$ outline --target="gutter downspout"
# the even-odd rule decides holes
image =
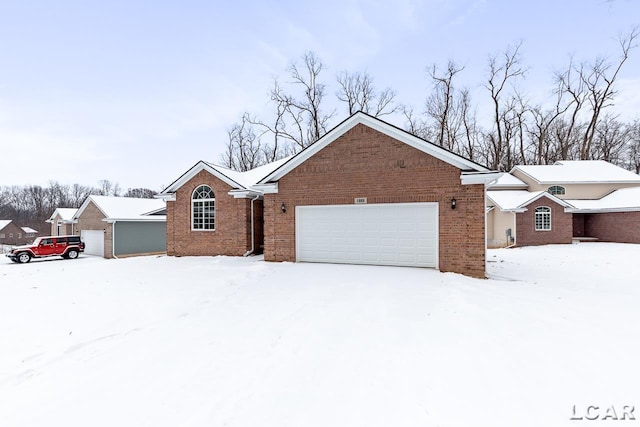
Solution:
[[[118,259],[118,258],[115,253],[115,226],[117,221],[113,221],[112,226],[112,256],[114,259]]]
[[[513,217],[513,228],[514,232],[513,233],[514,243],[510,245],[509,245],[505,248],[512,248],[516,246],[517,244],[517,232],[516,227],[517,219],[516,215],[518,214],[514,211],[512,211]]]
[[[246,257],[250,255],[255,251],[254,224],[254,202],[261,197],[259,196],[261,195],[256,195],[251,201],[251,233],[251,249],[246,252],[243,256]]]

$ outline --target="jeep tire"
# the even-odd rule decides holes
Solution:
[[[29,263],[31,259],[31,255],[27,252],[22,252],[18,254],[16,258],[18,263]]]
[[[66,253],[65,258],[71,259],[75,259],[78,258],[79,252],[75,249],[71,249]]]

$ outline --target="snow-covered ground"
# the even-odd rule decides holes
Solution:
[[[564,426],[612,424],[607,422],[571,421],[572,414],[583,415],[589,405],[598,406],[602,417],[611,405],[621,418],[624,405],[635,406],[635,420],[622,425],[640,424],[640,245],[585,243],[581,244],[489,251],[489,280],[478,280],[424,269],[314,264],[266,263],[259,258],[153,257],[107,260],[85,256],[77,260],[35,260],[25,266],[11,263],[5,256],[0,261],[0,426],[151,426],[297,426]]]

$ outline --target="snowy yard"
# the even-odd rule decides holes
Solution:
[[[248,427],[277,426],[544,426],[611,425],[611,421],[570,421],[574,407],[582,416],[589,405],[598,406],[602,415],[613,405],[620,418],[624,406],[635,406],[635,420],[621,425],[640,425],[640,245],[586,243],[582,244],[488,251],[490,280],[479,280],[424,269],[312,264],[266,263],[257,258],[198,258],[148,257],[108,260],[84,256],[77,260],[35,260],[26,265],[13,264],[4,256],[0,261],[0,426],[151,426],[244,426]]]

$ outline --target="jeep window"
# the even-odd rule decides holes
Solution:
[[[76,236],[73,236],[68,238],[69,244],[79,244],[80,242],[80,237]]]
[[[52,245],[53,243],[53,239],[49,238],[45,239],[43,239],[40,243],[40,245]]]

